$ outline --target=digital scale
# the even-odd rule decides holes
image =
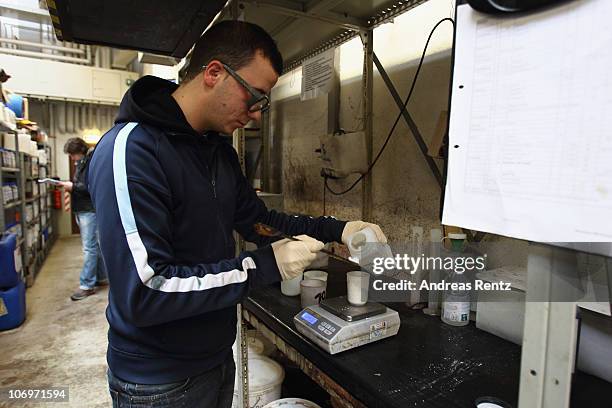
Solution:
[[[294,317],[295,326],[299,332],[332,355],[344,351],[396,335],[400,326],[400,318],[396,311],[378,303],[370,302],[362,306],[354,306],[348,303],[346,296],[322,300],[320,305],[308,306]]]

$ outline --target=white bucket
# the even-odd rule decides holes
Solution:
[[[281,394],[281,386],[284,379],[284,369],[276,362],[268,357],[255,355],[250,357],[248,362],[249,374],[249,408],[262,408],[269,403],[279,399]],[[234,399],[232,407],[238,407],[238,392],[237,387],[239,386],[238,375],[239,367],[237,367],[237,374],[234,392]]]
[[[313,402],[304,399],[296,398],[283,398],[285,399],[280,399],[272,402],[266,405],[262,408],[322,408]]]
[[[259,355],[263,355],[264,351],[264,345],[263,343],[259,338],[253,337],[249,333],[247,336],[248,351],[249,355],[255,354]]]
[[[259,355],[264,355],[265,347],[263,342],[259,338],[253,337],[249,333],[247,342],[248,346],[248,356]],[[234,358],[235,362],[237,360],[238,346],[236,342],[232,346]]]
[[[252,329],[247,331],[248,340],[247,340],[249,356],[256,355],[270,356],[276,349],[276,346],[271,342],[261,333],[258,330]],[[237,361],[237,351],[238,347],[236,341],[235,341],[232,347],[233,350],[234,360]]]

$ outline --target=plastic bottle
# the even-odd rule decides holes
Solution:
[[[447,282],[458,284],[459,288],[445,291],[441,317],[442,321],[453,326],[464,326],[469,324],[470,306],[470,291],[464,288],[468,287],[469,280],[464,272],[456,269],[448,272],[447,277],[449,278]],[[451,242],[451,247],[454,257],[460,257],[463,251],[466,237],[466,234],[449,234],[448,238]]]

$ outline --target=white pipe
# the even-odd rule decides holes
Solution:
[[[32,42],[28,41],[11,39],[5,38],[0,38],[0,43],[4,43],[35,47],[43,49],[55,50],[64,52],[69,53],[81,55],[85,55],[85,51],[80,49],[75,49],[59,46],[50,45],[46,44]]]
[[[57,106],[56,112],[57,116],[57,130],[62,134],[66,132],[66,110],[65,103],[62,103]]]
[[[78,104],[74,104],[76,105],[73,105],[74,127],[74,133],[79,133],[81,128],[81,120],[80,107]]]
[[[87,105],[82,105],[82,114],[81,112],[82,119],[82,123],[81,130],[83,130],[89,128],[90,115],[89,112],[89,106]]]
[[[96,115],[95,119],[96,127],[101,130],[102,126],[101,119],[101,112],[103,108],[101,107],[96,107]]]
[[[49,102],[48,106],[49,116],[49,132],[52,136],[56,134],[55,129],[55,127],[57,124],[56,118],[54,116],[55,112],[54,105],[53,103]]]
[[[67,104],[66,107],[66,132],[67,134],[71,134],[75,133],[75,118],[73,106],[72,104]]]
[[[80,123],[81,117],[80,112],[80,108],[77,104],[73,106],[74,126],[74,132],[72,133],[79,133],[79,131],[81,127]]]
[[[52,126],[52,131],[50,137],[56,137],[58,132],[58,126],[59,118],[57,115],[58,109],[58,105],[54,103],[50,103],[50,115]]]
[[[76,111],[77,111],[78,117],[78,121],[75,121],[75,123],[78,123],[78,128],[76,129],[77,133],[82,133],[86,126],[86,109],[84,105],[79,105]]]
[[[69,104],[70,113],[69,117],[72,117],[72,126],[69,130],[71,134],[74,134],[78,132],[79,122],[78,124],[80,117],[79,119],[78,109],[77,105],[73,104]]]
[[[99,114],[98,118],[99,122],[99,128],[101,132],[106,132],[108,129],[108,109],[105,107],[101,107],[99,110]]]
[[[83,133],[83,131],[87,126],[87,109],[85,105],[80,105],[79,108],[79,126],[78,133]]]
[[[93,111],[94,107],[91,104],[87,104],[85,108],[87,115],[86,113],[86,117],[85,128],[92,128],[93,126]]]
[[[84,119],[82,128],[84,129],[91,128],[91,115],[90,108],[91,110],[91,105],[87,104],[88,105],[83,105],[83,110],[84,116],[83,114]]]
[[[96,46],[95,49],[94,55],[95,55],[94,59],[96,68],[97,67],[101,67],[100,62],[100,47]]]
[[[110,48],[105,47],[104,50],[104,64],[103,68],[109,69],[111,68],[112,60],[111,52]]]
[[[113,126],[112,122],[113,118],[113,110],[110,108],[106,108],[104,118],[105,116],[105,128],[104,130],[106,131],[112,127]]]
[[[81,63],[86,64],[90,64],[90,61],[86,59],[80,58],[63,56],[59,55],[47,54],[40,52],[36,52],[28,51],[6,48],[0,48],[0,53],[12,54],[14,55],[46,59],[56,60],[66,62]]]

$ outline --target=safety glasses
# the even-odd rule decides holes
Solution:
[[[262,113],[268,110],[270,105],[270,101],[267,95],[257,90],[248,84],[240,75],[227,65],[223,63],[221,63],[225,70],[241,85],[248,91],[251,96],[247,102],[248,109],[250,112],[254,112],[261,111]],[[207,65],[203,65],[202,70],[206,69]]]

